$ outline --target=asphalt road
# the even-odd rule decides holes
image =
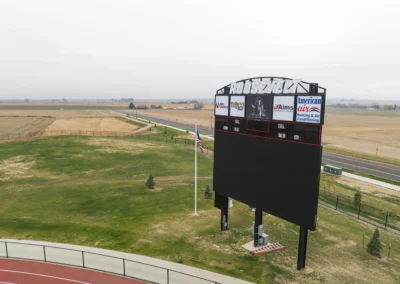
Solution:
[[[382,163],[364,159],[338,154],[333,153],[324,151],[323,153],[322,162],[326,164],[359,172],[395,181],[400,182],[400,168],[399,166]],[[146,119],[179,128],[191,131],[194,131],[195,125],[185,124],[174,121],[152,117],[147,115],[138,114],[138,118]],[[214,136],[214,130],[203,126],[198,126],[200,134]],[[124,114],[128,113],[132,115],[132,111],[118,111]]]

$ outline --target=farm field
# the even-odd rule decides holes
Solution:
[[[400,116],[389,116],[340,113],[335,112],[331,113],[328,108],[325,118],[325,124],[323,128],[323,145],[328,148],[341,149],[356,153],[362,153],[376,156],[374,151],[379,147],[379,156],[381,157],[400,160]],[[196,111],[192,110],[140,110],[138,113],[170,120],[175,122],[177,118],[179,122],[192,124],[197,121],[200,125],[210,127],[210,120],[214,123],[213,111],[207,110]]]
[[[83,132],[111,132],[126,133],[130,134],[134,130],[138,128],[138,126],[124,122],[120,120],[114,118],[102,117],[96,118],[58,118],[51,124],[42,131],[49,133],[55,132],[53,133],[61,132],[65,132],[69,131],[76,132],[78,131]]]
[[[264,215],[264,226],[272,241],[278,241],[286,246],[286,250],[254,257],[240,247],[251,239],[251,224],[254,217],[245,205],[235,202],[230,214],[230,231],[219,232],[220,211],[213,208],[213,202],[202,197],[206,184],[212,185],[212,156],[199,156],[198,172],[199,176],[198,206],[200,217],[191,217],[193,210],[193,148],[170,143],[124,138],[94,137],[60,137],[42,139],[0,144],[0,200],[7,200],[0,208],[0,233],[3,238],[32,239],[86,245],[137,253],[202,268],[259,283],[398,283],[400,279],[400,238],[381,230],[381,241],[387,244],[391,243],[393,258],[376,258],[368,255],[362,247],[363,235],[371,236],[374,228],[349,217],[324,208],[319,208],[318,230],[309,234],[307,268],[301,272],[296,271],[298,227],[269,215]],[[369,191],[361,185],[370,202],[377,202],[386,194],[385,202],[394,208],[400,197],[375,189]],[[344,181],[322,175],[322,183],[329,183],[336,191],[357,190]],[[150,172],[155,176],[156,190],[146,190],[144,185]]]
[[[23,117],[28,116],[40,116],[63,117],[100,117],[115,116],[114,112],[107,110],[89,110],[85,109],[75,110],[69,110],[63,109],[65,110],[56,109],[52,108],[52,109],[11,109],[0,110],[0,117],[4,117],[19,116]]]
[[[21,133],[23,135],[22,138],[29,133],[32,133],[29,135],[35,135],[39,131],[40,131],[53,122],[56,118],[44,117],[0,117],[0,140],[6,140],[4,139],[14,138]]]

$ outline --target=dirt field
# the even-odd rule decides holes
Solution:
[[[375,155],[375,149],[379,147],[379,156],[394,159],[400,159],[400,117],[379,116],[365,115],[358,115],[335,113],[326,113],[325,123],[323,130],[323,142],[324,146],[373,155]],[[156,117],[167,119],[184,123],[193,123],[197,121],[200,125],[210,127],[210,123],[214,127],[214,118],[212,110],[203,110],[199,111],[185,110],[143,110],[137,112]]]
[[[132,133],[132,131],[138,128],[138,126],[124,122],[114,118],[59,118],[50,125],[43,130],[47,134],[45,135],[57,134],[57,132],[62,132],[65,134],[69,134],[69,130],[73,133],[78,132],[107,132],[128,133],[126,134]]]
[[[0,117],[9,116],[40,116],[63,117],[99,117],[116,116],[112,111],[104,110],[0,110]]]
[[[32,133],[30,135],[34,135],[37,132],[43,129],[47,126],[51,124],[56,118],[40,117],[0,117],[0,140],[14,139],[18,136],[19,138],[25,137],[24,135],[29,135],[28,133]],[[22,137],[20,135],[22,132]]]
[[[323,144],[328,147],[342,149],[374,155],[377,147],[379,148],[379,156],[395,159],[400,159],[400,117],[371,116],[361,115],[351,115],[331,113],[327,113],[323,133]]]

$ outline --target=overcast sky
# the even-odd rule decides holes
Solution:
[[[400,6],[399,1],[352,1],[306,1],[231,1],[186,1],[164,0],[157,1],[111,0],[46,1],[40,0],[0,0],[0,99],[51,99],[56,98],[83,99],[102,99],[132,97],[136,99],[199,98],[211,98],[217,89],[234,81],[255,76],[280,76],[318,83],[327,89],[327,97],[332,98],[379,99],[400,99]]]

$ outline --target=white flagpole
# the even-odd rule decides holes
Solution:
[[[195,184],[194,201],[194,212],[193,216],[198,216],[197,209],[197,146],[197,123],[196,121],[195,134]]]

